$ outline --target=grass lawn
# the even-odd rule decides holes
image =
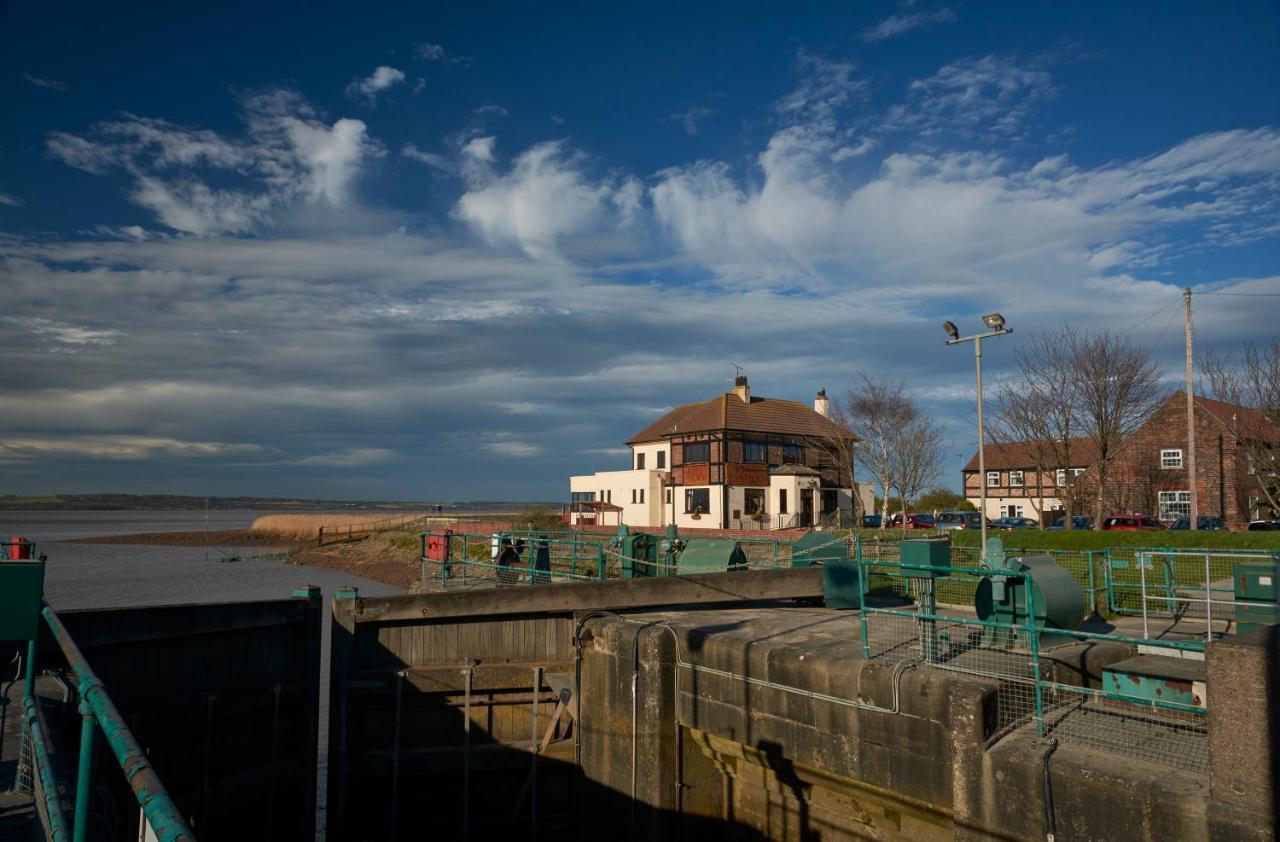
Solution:
[[[1190,548],[1280,550],[1280,531],[1262,532],[1250,532],[1167,530],[1143,532],[1111,531],[1073,531],[1051,532],[1033,529],[1020,529],[1009,531],[990,531],[989,535],[1002,537],[1007,548],[1028,549],[1064,549],[1083,550],[1125,547],[1185,547]],[[978,547],[981,533],[976,530],[957,530],[952,533],[953,545]]]

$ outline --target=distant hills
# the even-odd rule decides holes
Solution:
[[[486,512],[519,511],[536,505],[559,509],[562,504],[558,502],[472,501],[417,501],[315,500],[288,498],[190,496],[178,495],[139,495],[116,493],[98,494],[62,494],[39,496],[0,495],[0,509],[41,510],[73,509],[81,510],[205,510],[256,509],[308,511],[347,508],[359,510],[416,511],[434,510],[438,505],[446,512]]]

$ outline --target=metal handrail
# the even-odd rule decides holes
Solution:
[[[74,674],[82,703],[81,712],[87,718],[91,716],[100,727],[147,821],[161,842],[194,842],[195,837],[132,733],[102,684],[54,610],[46,602],[41,613]],[[75,829],[77,840],[84,837],[79,821]],[[77,802],[89,794],[77,792]],[[78,802],[77,818],[83,813]]]

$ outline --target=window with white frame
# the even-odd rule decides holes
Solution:
[[[1000,506],[999,513],[999,518],[1012,517],[1021,517],[1023,513],[1023,508],[1021,505],[1012,504]]]
[[[1009,483],[1010,487],[1022,487],[1024,484],[1024,472],[1021,470],[1009,470]]]
[[[1056,469],[1055,474],[1055,485],[1059,487],[1064,487],[1067,483],[1067,469]]]
[[[1190,517],[1190,491],[1159,491],[1158,499],[1161,520],[1170,520],[1185,516]]]
[[[987,487],[999,487],[1001,483],[1000,480],[1000,471],[988,471],[986,474],[986,483]]]
[[[1087,472],[1085,468],[1072,468],[1071,473],[1072,478],[1080,476]]]
[[[1160,452],[1160,464],[1162,469],[1174,469],[1183,467],[1183,453],[1181,449],[1162,449]]]

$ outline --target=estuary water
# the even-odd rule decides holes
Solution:
[[[37,543],[37,552],[46,555],[45,600],[58,611],[64,610],[261,600],[288,598],[296,586],[306,584],[321,586],[326,607],[336,586],[357,586],[363,596],[401,595],[402,589],[335,570],[256,560],[229,563],[218,560],[226,555],[250,556],[270,554],[270,547],[174,547],[150,545],[94,544],[64,543],[77,538],[157,532],[190,532],[246,529],[263,511],[227,511],[196,512],[190,511],[0,511],[0,535],[5,540],[17,535]],[[323,622],[319,710],[318,838],[323,840],[327,778],[329,642],[330,611],[323,611]]]
[[[263,511],[229,511],[201,511],[0,511],[0,535],[5,540],[17,535],[38,543],[37,552],[47,555],[45,590],[47,601],[57,610],[273,599],[289,597],[295,585],[310,584],[322,587],[326,601],[335,587],[353,585],[363,594],[374,596],[404,593],[401,589],[334,570],[285,564],[278,561],[220,562],[224,555],[252,556],[272,553],[267,547],[173,547],[149,545],[63,543],[77,538],[157,532],[184,532],[246,529]]]

